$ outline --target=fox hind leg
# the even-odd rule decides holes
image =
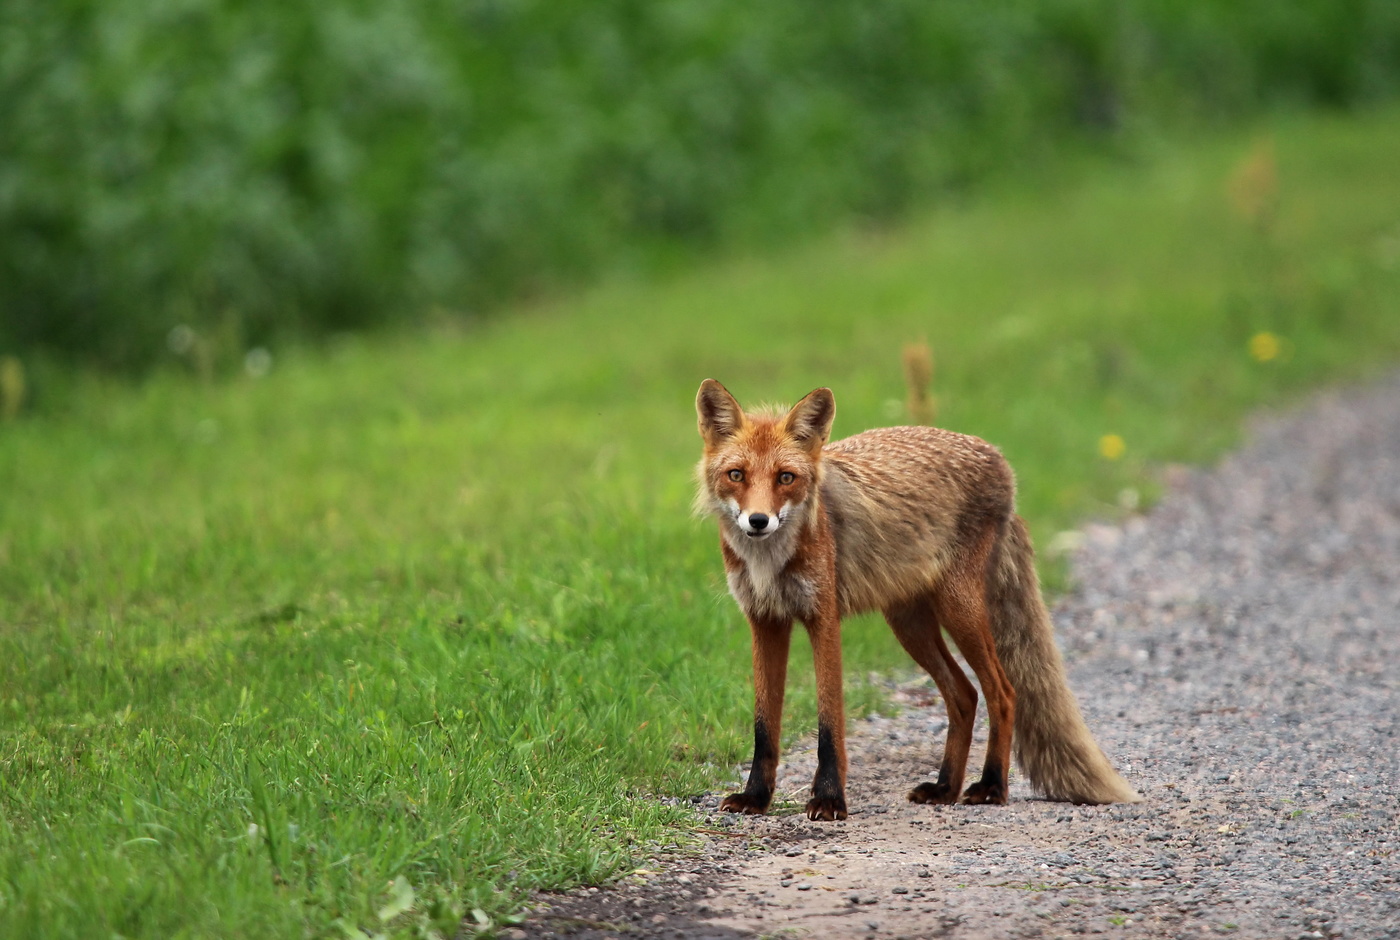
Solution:
[[[884,611],[885,617],[900,643],[920,667],[932,677],[946,706],[949,726],[937,781],[920,783],[908,793],[910,801],[918,803],[956,803],[961,792],[974,726],[978,694],[948,649],[934,614],[932,599],[925,597]]]
[[[976,675],[987,703],[990,728],[986,758],[981,779],[968,787],[963,796],[964,802],[1005,804],[1008,797],[1007,776],[1010,764],[1016,694],[1004,672],[994,644],[986,599],[986,552],[978,552],[945,574],[933,597],[935,616],[945,628]]]

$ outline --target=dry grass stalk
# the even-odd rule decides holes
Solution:
[[[1279,183],[1276,153],[1273,138],[1262,138],[1239,162],[1231,173],[1227,186],[1229,200],[1237,216],[1262,231],[1266,231],[1270,228],[1277,209],[1279,196]]]
[[[24,366],[18,358],[11,356],[2,356],[0,360],[0,416],[7,420],[17,417],[24,403],[26,388]]]
[[[903,350],[902,358],[908,393],[906,404],[908,416],[912,423],[922,425],[933,425],[936,415],[936,402],[930,391],[933,374],[933,359],[931,350],[926,342],[906,344]]]

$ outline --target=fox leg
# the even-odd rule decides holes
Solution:
[[[908,793],[909,800],[918,803],[955,803],[962,789],[968,755],[973,734],[978,696],[976,690],[953,658],[943,638],[929,598],[922,598],[911,603],[885,610],[884,614],[897,639],[914,660],[933,678],[946,705],[949,725],[943,756],[936,782],[923,782]]]
[[[986,601],[986,554],[984,550],[946,573],[934,595],[935,613],[976,675],[987,702],[990,727],[986,759],[981,779],[967,788],[963,795],[964,802],[1006,804],[1008,796],[1007,774],[1009,769],[1016,695],[1004,672],[995,648]]]
[[[792,621],[762,620],[750,617],[755,690],[754,755],[749,775],[744,791],[726,796],[719,806],[721,811],[764,814],[771,803],[776,781],[783,703]]]
[[[834,609],[816,614],[806,625],[813,649],[818,701],[818,764],[813,783],[812,796],[805,808],[810,820],[841,820],[847,818],[845,791],[847,764],[844,740],[845,720],[844,709],[840,620]]]

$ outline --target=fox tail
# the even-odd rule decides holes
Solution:
[[[1022,518],[1013,514],[999,543],[988,590],[993,635],[998,656],[1017,697],[1013,743],[1014,757],[1034,789],[1049,799],[1080,804],[1135,803],[1143,798],[1115,771],[1091,735],[1066,679],[1062,658],[1053,637],[1050,617],[1041,597],[1029,534]]]

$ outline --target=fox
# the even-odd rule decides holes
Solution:
[[[1035,792],[1050,800],[1081,804],[1136,803],[1142,798],[1114,769],[1092,736],[1070,688],[1038,581],[1028,527],[1016,513],[1014,473],[998,449],[977,437],[926,426],[880,427],[829,443],[836,408],[832,390],[818,387],[790,408],[744,409],[721,383],[706,378],[695,399],[703,454],[697,466],[696,512],[717,519],[727,587],[750,625],[755,702],[753,759],[745,787],[721,800],[720,810],[761,816],[774,796],[790,640],[794,622],[802,622],[812,645],[818,698],[817,765],[805,814],[814,822],[847,819],[841,618],[879,610],[906,652],[934,680],[947,709],[949,726],[937,779],[916,784],[906,797],[922,804],[1006,804],[1011,754]],[[963,789],[979,694],[949,650],[945,631],[974,673],[985,698],[990,730],[981,778]]]

